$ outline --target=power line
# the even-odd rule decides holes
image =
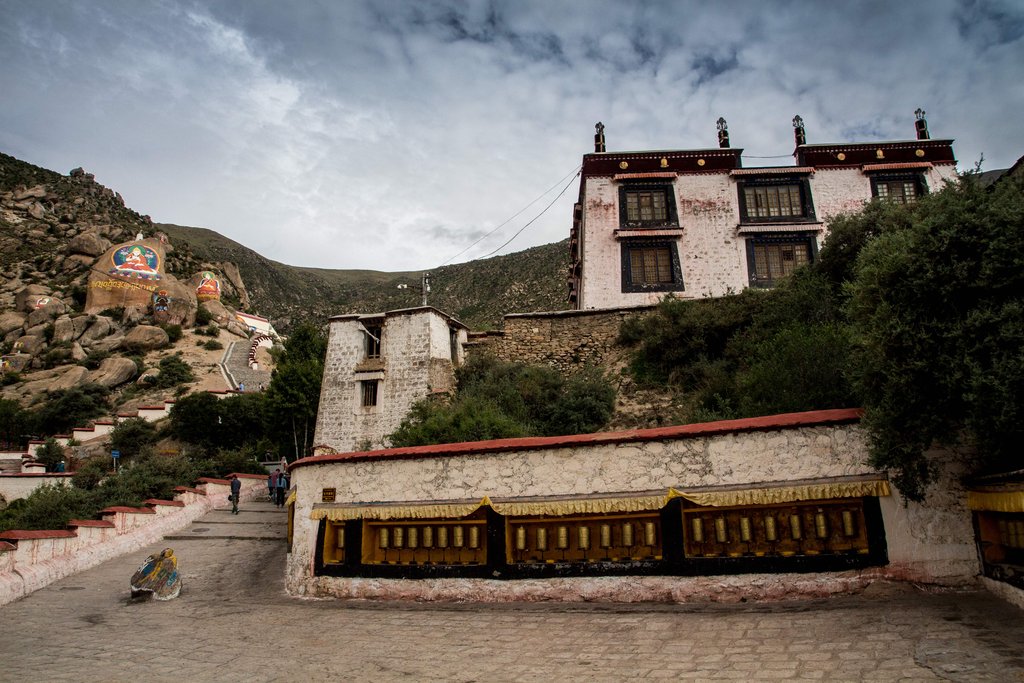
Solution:
[[[438,266],[441,267],[450,263],[499,230],[521,214],[534,204],[561,184],[565,179],[571,175],[575,178],[579,173],[582,167],[578,166],[561,178],[553,185],[521,209],[490,231],[479,238],[471,244],[461,251]],[[559,196],[566,191],[563,189]],[[522,228],[513,238],[522,231]],[[545,210],[551,206],[549,205]]]
[[[527,223],[514,234],[503,244],[493,251],[478,258],[487,258],[495,254],[511,242],[528,227],[543,215],[565,192],[572,184],[581,171],[581,167],[573,177],[552,201],[536,216]]]

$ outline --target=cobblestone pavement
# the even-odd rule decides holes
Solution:
[[[353,603],[291,599],[283,592],[284,513],[266,503],[247,503],[239,516],[216,510],[159,545],[109,561],[0,608],[0,681],[618,681],[642,678],[677,680],[973,681],[1024,681],[1024,613],[984,591],[927,593],[910,586],[882,585],[859,596],[819,601],[731,605],[461,605]],[[174,547],[185,582],[181,597],[168,602],[129,602],[128,578],[146,556],[167,546]]]

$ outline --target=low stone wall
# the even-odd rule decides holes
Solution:
[[[94,566],[106,560],[155,543],[167,534],[179,530],[216,507],[226,505],[230,489],[230,481],[218,479],[205,479],[195,488],[180,487],[173,501],[151,500],[139,508],[117,506],[103,510],[99,520],[72,520],[66,529],[29,531],[15,530],[0,533],[0,605],[9,603],[67,576]],[[266,476],[240,474],[243,483],[241,500],[254,500],[266,490]]]
[[[9,503],[12,501],[28,497],[34,491],[38,488],[45,485],[70,485],[70,479],[74,474],[69,472],[61,473],[54,473],[17,473],[0,475],[0,496]]]
[[[628,308],[513,314],[504,316],[502,331],[481,336],[476,334],[470,341],[476,342],[476,348],[489,351],[502,360],[548,365],[567,375],[588,364],[600,364],[615,346],[623,321],[629,318],[649,314],[654,306]]]
[[[286,582],[289,591],[298,595],[455,600],[676,600],[687,598],[715,599],[716,594],[734,596],[824,595],[837,590],[850,590],[880,578],[953,585],[974,582],[979,569],[966,497],[958,483],[959,475],[950,464],[923,504],[903,501],[897,490],[878,499],[887,547],[888,564],[852,572],[833,572],[824,581],[806,577],[797,583],[778,575],[750,574],[732,577],[634,576],[621,578],[593,577],[501,581],[446,578],[414,580],[369,579],[314,575],[319,522],[312,513],[323,506],[320,492],[329,488],[339,504],[411,506],[484,499],[526,501],[555,497],[625,496],[653,491],[711,491],[731,487],[785,487],[789,482],[832,481],[853,477],[880,477],[867,463],[867,445],[857,410],[833,410],[664,428],[549,438],[516,439],[321,456],[301,460],[291,466],[295,490],[294,537]],[[784,590],[785,585],[805,585],[805,589]]]

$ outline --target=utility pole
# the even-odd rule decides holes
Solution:
[[[430,280],[431,276],[429,272],[425,272],[422,276],[421,286],[422,300],[422,306],[427,307],[428,295],[430,291]]]

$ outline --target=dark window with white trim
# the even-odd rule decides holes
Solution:
[[[622,269],[622,292],[663,291],[679,291],[684,289],[676,242],[645,240],[625,240],[621,246]]]
[[[361,398],[361,406],[368,407],[376,406],[378,402],[378,396],[379,380],[365,380],[360,382]]]
[[[781,221],[802,221],[814,219],[814,211],[810,193],[809,184],[806,179],[789,177],[745,180],[739,183],[739,198],[741,222],[755,223]]]
[[[620,215],[620,227],[627,228],[678,227],[678,219],[676,211],[673,185],[669,184],[643,184],[625,183],[619,187]]]
[[[927,193],[927,187],[923,177],[919,174],[900,174],[896,175],[875,175],[871,177],[872,193],[873,197],[904,204],[913,202],[920,196]]]
[[[790,234],[750,237],[747,241],[748,264],[750,285],[754,287],[773,287],[782,279],[792,274],[799,267],[814,261],[816,254],[816,241],[812,235]]]

